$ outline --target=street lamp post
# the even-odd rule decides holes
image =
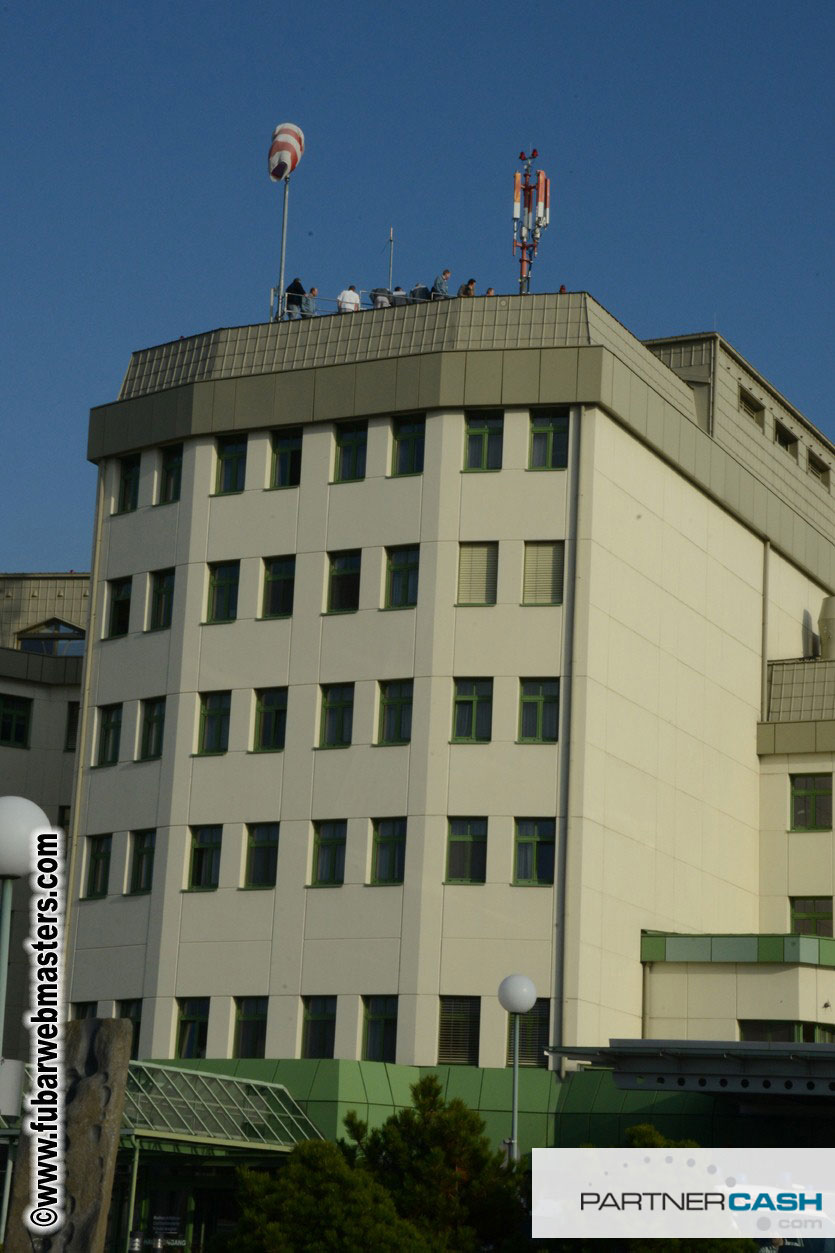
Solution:
[[[518,1081],[519,1059],[519,1016],[530,1011],[536,1003],[537,996],[534,982],[527,976],[516,973],[504,978],[498,988],[498,998],[503,1008],[512,1015],[513,1045],[512,1118],[510,1149],[510,1160],[519,1161],[518,1128]]]

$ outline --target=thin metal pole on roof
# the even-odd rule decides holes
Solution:
[[[389,246],[390,257],[389,262],[388,290],[392,291],[393,265],[393,253],[394,243],[393,226],[390,227]]]
[[[284,186],[282,228],[280,262],[280,270],[277,303],[277,313],[276,320],[281,321],[284,315],[286,299],[285,292],[285,263],[289,192],[289,174],[283,180]]]

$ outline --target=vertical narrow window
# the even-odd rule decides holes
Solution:
[[[69,701],[67,704],[67,712],[65,728],[64,751],[69,752],[74,752],[77,745],[77,739],[79,720],[80,706],[80,702],[76,701]]]
[[[524,554],[523,605],[545,605],[562,604],[563,597],[564,541],[536,541],[525,543]]]
[[[130,1059],[137,1059],[139,1055],[139,1042],[141,1029],[142,1009],[142,999],[137,999],[117,1001],[116,1010],[116,1018],[125,1019],[131,1023],[131,1044]]]
[[[68,805],[59,805],[58,809],[57,826],[68,834],[71,814],[71,807]]]
[[[245,887],[267,889],[275,886],[277,877],[277,858],[279,839],[279,822],[251,824],[247,827],[248,834],[248,842]]]
[[[189,889],[194,890],[213,890],[218,887],[222,838],[222,825],[192,827],[191,860],[189,878]]]
[[[328,613],[352,612],[358,610],[359,602],[361,559],[361,550],[348,550],[329,554],[329,566]]]
[[[119,479],[117,499],[117,513],[123,513],[135,511],[138,506],[138,498],[140,471],[140,455],[136,454],[119,459]]]
[[[132,588],[132,579],[128,577],[108,582],[109,600],[108,627],[108,639],[126,635],[129,628],[130,609]]]
[[[367,422],[337,424],[336,430],[336,456],[334,481],[339,482],[364,480],[366,467]]]
[[[224,623],[234,621],[237,613],[240,561],[209,564],[209,591],[207,611],[207,623]]]
[[[173,601],[175,577],[175,570],[171,568],[151,573],[151,596],[149,630],[159,630],[171,627],[173,612]]]
[[[119,757],[120,740],[122,716],[122,704],[116,704],[101,707],[99,713],[99,743],[97,765],[101,766],[117,764]]]
[[[811,450],[808,450],[807,457],[807,472],[815,479],[828,491],[830,486],[830,470],[828,465]]]
[[[791,929],[793,934],[805,934],[831,937],[833,933],[833,900],[831,896],[822,898],[790,897],[791,917]]]
[[[379,743],[383,745],[407,744],[411,738],[411,730],[413,695],[413,680],[396,680],[380,682],[380,710]]]
[[[247,442],[246,436],[226,436],[218,438],[216,443],[217,457],[217,467],[215,493],[220,494],[236,493],[244,491],[246,464]]]
[[[206,1052],[210,1002],[210,998],[185,998],[178,1001],[179,1012],[176,1056],[180,1059],[192,1059],[205,1058]]]
[[[277,751],[283,750],[285,745],[287,706],[287,687],[257,690],[256,695],[256,713],[254,751],[258,752]]]
[[[268,997],[241,997],[235,999],[236,1011],[235,1034],[233,1055],[237,1058],[264,1058],[265,1050],[268,1005]]]
[[[351,745],[354,695],[354,684],[342,684],[322,686],[322,712],[320,742],[321,748],[339,748]]]
[[[487,818],[454,818],[449,820],[448,854],[447,865],[447,881],[451,883],[462,883],[483,884],[486,880]]]
[[[183,456],[183,445],[180,443],[163,448],[161,454],[159,504],[172,503],[180,500]]]
[[[466,743],[487,742],[491,740],[493,679],[455,679],[453,742]]]
[[[750,393],[743,388],[739,387],[739,408],[750,418],[757,423],[761,430],[764,430],[764,419],[765,411],[764,406]]]
[[[28,748],[29,744],[32,714],[32,699],[4,694],[0,694],[0,747]]]
[[[87,870],[86,899],[104,898],[107,894],[111,854],[112,836],[108,835],[88,836],[88,866]]]
[[[295,427],[274,431],[272,437],[272,464],[271,487],[276,488],[287,488],[299,485],[300,481],[302,450],[302,428]]]
[[[312,885],[317,886],[332,886],[341,885],[344,881],[344,869],[347,832],[347,823],[343,820],[317,822],[314,826],[314,840]]]
[[[400,818],[376,819],[374,823],[372,874],[372,883],[376,885],[401,884],[404,878],[407,819]]]
[[[424,464],[425,418],[421,417],[405,417],[395,421],[393,431],[394,447],[392,472],[393,476],[403,476],[423,473]]]
[[[200,723],[198,746],[198,753],[222,753],[227,751],[231,700],[231,691],[218,691],[201,694]]]
[[[520,681],[520,707],[519,740],[523,743],[556,743],[558,736],[559,689],[559,678],[549,679],[524,679]]]
[[[791,827],[795,830],[830,830],[832,826],[832,773],[825,774],[795,775],[790,776],[791,790]]]
[[[514,882],[520,885],[549,885],[554,883],[555,846],[555,820],[551,818],[526,818],[516,820],[515,829]]]
[[[413,607],[417,604],[419,565],[419,545],[410,545],[387,549],[386,608],[400,608]]]
[[[302,1053],[303,1058],[332,1058],[334,1054],[335,1032],[337,1000],[336,996],[313,996],[303,998],[304,1011]]]
[[[466,416],[466,444],[464,469],[470,471],[492,471],[501,469],[502,463],[503,428],[503,414],[492,412],[470,411]]]
[[[381,1062],[394,1063],[396,1058],[397,1017],[398,1000],[397,996],[364,996],[364,1030],[363,1059]]]
[[[133,832],[132,839],[130,885],[130,894],[142,894],[149,893],[152,889],[156,831],[151,829]]]
[[[545,998],[538,998],[530,1011],[519,1016],[519,1066],[536,1067],[547,1067],[547,1057],[545,1050],[549,1044],[549,1001]],[[508,1015],[508,1029],[506,1062],[509,1066],[513,1064],[513,1055],[514,1015]]]
[[[140,760],[149,760],[158,758],[162,756],[166,700],[165,696],[143,700],[141,706],[141,727]]]
[[[530,419],[531,427],[529,465],[529,469],[563,469],[567,468],[568,448],[569,417],[568,408],[555,409],[532,409]]]
[[[265,558],[264,563],[265,578],[262,614],[264,618],[284,617],[291,616],[293,609],[296,559],[294,555],[281,557]]]
[[[70,1007],[70,1021],[79,1021],[96,1018],[97,1014],[97,1001],[73,1002]]]
[[[497,588],[498,542],[479,542],[459,544],[459,561],[457,603],[461,605],[492,605],[496,603]]]
[[[790,429],[778,421],[775,421],[775,428],[774,439],[778,446],[782,448],[790,454],[793,458],[798,459],[798,453],[799,443],[798,439]]]
[[[441,996],[440,1001],[438,1064],[455,1064],[477,1066],[479,1061],[480,997],[463,997]]]

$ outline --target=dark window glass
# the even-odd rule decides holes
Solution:
[[[138,495],[140,471],[140,455],[137,454],[122,458],[119,463],[120,471],[117,504],[117,512],[122,513],[134,511],[138,508]]]
[[[320,747],[334,748],[351,745],[354,692],[354,684],[322,686],[322,713]]]
[[[220,753],[227,752],[231,698],[231,691],[220,691],[201,694],[201,710],[198,753]]]
[[[279,823],[259,823],[248,826],[248,843],[246,873],[246,886],[253,888],[271,888],[275,886],[277,874],[277,857],[279,838]]]
[[[192,841],[189,889],[215,890],[218,886],[222,837],[222,826],[192,827]]]
[[[539,409],[531,411],[531,437],[529,467],[533,469],[565,469],[567,465],[569,418],[567,409]]]
[[[131,894],[138,894],[150,892],[152,887],[156,831],[152,830],[134,831],[132,841],[132,853],[130,887]]]
[[[406,834],[407,821],[405,817],[399,818],[378,819],[374,823],[373,862],[372,867],[372,883],[380,885],[402,883],[404,878]]]
[[[485,883],[486,876],[487,818],[456,818],[449,821],[448,859],[447,866],[447,881],[462,883]]]
[[[32,714],[32,700],[28,698],[0,694],[0,747],[28,748]]]
[[[367,423],[343,423],[336,426],[336,451],[335,482],[363,480],[365,476],[367,436]]]
[[[819,898],[800,897],[790,898],[791,914],[792,934],[803,934],[829,936],[833,936],[833,900],[831,896]]]
[[[177,444],[166,447],[162,450],[159,501],[160,504],[178,502],[181,494],[181,484],[183,453],[183,444]]]
[[[277,489],[297,486],[300,481],[302,450],[302,428],[288,428],[273,433],[272,441],[273,453],[272,486]]]
[[[328,613],[334,613],[356,611],[359,605],[361,550],[348,550],[329,554],[330,569],[328,603]]]
[[[238,1058],[263,1058],[265,1054],[268,1002],[268,997],[236,997],[236,1014],[234,1056]]]
[[[130,1059],[137,1059],[139,1054],[139,1041],[141,1028],[142,1008],[142,999],[137,999],[117,1001],[116,1018],[129,1020],[132,1028]]]
[[[213,623],[234,621],[237,613],[237,607],[240,561],[210,564],[209,596],[207,614],[207,621]]]
[[[88,866],[86,898],[100,898],[107,895],[112,841],[112,835],[88,836]]]
[[[179,1001],[179,1013],[177,1047],[177,1057],[183,1059],[205,1058],[206,1054],[210,999],[206,998],[187,998]]]
[[[291,616],[293,610],[295,570],[296,560],[294,556],[284,556],[264,559],[265,576],[263,610],[263,618]]]
[[[394,421],[394,442],[393,475],[399,476],[423,473],[424,462],[425,419],[421,417],[407,417]]]
[[[491,737],[492,715],[492,699],[493,683],[492,679],[455,679],[455,687],[453,740],[457,742],[488,742]]]
[[[792,830],[830,830],[832,826],[832,773],[825,774],[791,775],[791,820]]]
[[[255,751],[276,751],[283,750],[285,743],[287,707],[287,688],[260,689],[256,694]]]
[[[122,713],[122,704],[100,707],[99,749],[97,762],[98,766],[117,764],[119,756]]]
[[[109,582],[109,598],[108,637],[112,638],[128,634],[129,624],[132,584],[132,579],[129,577]]]
[[[140,754],[141,760],[146,760],[158,758],[162,755],[166,701],[166,697],[159,697],[142,701],[142,716]]]
[[[363,1058],[367,1060],[394,1063],[396,1058],[397,1012],[398,996],[369,996],[364,998],[365,1020]]]
[[[419,544],[387,549],[386,607],[393,608],[413,607],[417,604],[419,565]]]
[[[240,492],[244,490],[245,480],[247,444],[246,436],[228,436],[217,439],[217,461],[216,494],[222,494]]]
[[[554,880],[555,820],[551,818],[516,819],[515,857],[514,882],[518,884],[552,884]]]
[[[175,571],[174,568],[153,572],[151,576],[151,605],[149,629],[154,630],[169,628],[172,621]]]
[[[520,723],[519,738],[521,742],[532,743],[555,743],[558,736],[559,688],[559,679],[525,679],[520,682]]]
[[[302,1052],[303,1058],[332,1058],[334,1053],[335,1028],[337,999],[335,996],[304,997],[304,1014]]]
[[[345,849],[347,833],[347,823],[342,820],[315,823],[315,829],[312,882],[314,886],[328,886],[341,885],[344,880]]]
[[[398,680],[380,683],[380,714],[379,743],[387,745],[409,743],[411,736],[411,730],[413,695],[413,680]]]
[[[471,412],[466,415],[466,436],[465,469],[472,471],[489,471],[498,470],[502,467],[503,415],[495,413]]]

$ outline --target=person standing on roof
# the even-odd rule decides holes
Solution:
[[[360,306],[360,298],[354,285],[349,285],[349,287],[341,292],[337,299],[337,307],[339,313],[354,313],[358,311]]]
[[[475,297],[475,290],[476,280],[472,278],[465,283],[462,283],[457,292],[458,297]]]
[[[435,278],[432,289],[432,299],[451,299],[448,284],[451,273],[450,269],[446,268]]]
[[[318,287],[312,286],[307,294],[302,297],[300,309],[302,319],[313,318],[316,313],[316,298],[318,295]]]
[[[288,319],[298,319],[301,315],[302,297],[306,294],[305,290],[299,278],[295,278],[285,291],[285,314]]]

